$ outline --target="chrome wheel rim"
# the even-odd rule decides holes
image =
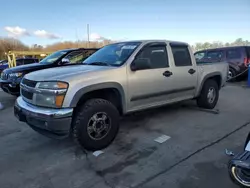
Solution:
[[[233,176],[235,179],[236,180],[241,184],[247,187],[250,187],[250,176],[249,172],[247,172],[244,170],[240,168],[238,168],[234,166],[234,167],[231,168],[231,172]]]
[[[216,97],[216,93],[214,88],[212,86],[211,89],[210,87],[208,91],[207,98],[209,103],[213,103]]]
[[[100,112],[96,113],[90,118],[88,123],[87,130],[89,137],[94,140],[100,140],[107,136],[111,128],[111,118],[104,112]]]
[[[229,70],[227,79],[230,80],[232,77],[233,79],[233,75],[232,71]]]

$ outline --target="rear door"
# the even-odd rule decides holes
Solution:
[[[194,58],[193,57],[193,61],[191,57],[192,51],[187,45],[181,44],[177,44],[173,43],[169,45],[172,52],[172,59],[173,65],[172,69],[171,69],[173,73],[172,77],[173,91],[169,97],[172,99],[177,101],[189,98],[193,98],[195,94],[195,91],[197,83],[197,79],[198,73]]]

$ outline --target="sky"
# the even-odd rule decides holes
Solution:
[[[193,44],[197,42],[210,42],[214,41],[231,42],[238,38],[242,38],[245,40],[250,40],[250,0],[151,0],[128,0],[124,1],[114,0],[66,0],[14,0],[8,1],[0,0],[5,2],[1,4],[0,19],[0,37],[14,37],[19,39],[24,43],[28,45],[38,44],[42,45],[46,45],[62,41],[66,41],[87,40],[87,24],[89,24],[91,40],[99,40],[105,38],[114,40],[162,39],[181,41],[187,42]]]

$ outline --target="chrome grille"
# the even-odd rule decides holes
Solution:
[[[23,99],[28,102],[32,102],[33,98],[33,94],[35,94],[28,88],[35,88],[35,87],[37,83],[36,81],[33,81],[23,78],[21,82],[21,94]]]
[[[37,83],[38,82],[34,81],[23,78],[22,83],[23,84],[33,88],[35,88],[35,87]]]
[[[33,93],[27,91],[23,89],[21,89],[21,93],[22,97],[29,99],[27,100],[32,100],[33,98]]]

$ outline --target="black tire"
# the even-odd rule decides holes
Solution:
[[[219,87],[215,80],[209,79],[204,84],[199,97],[197,99],[197,105],[202,108],[209,109],[213,109],[216,105],[218,101],[219,95]],[[210,89],[213,89],[214,91],[215,96],[213,101],[211,100],[209,100],[208,94]]]
[[[228,78],[227,77],[228,81],[228,82],[232,82],[236,81],[236,77],[235,79],[236,74],[236,70],[234,68],[230,67],[229,69]]]
[[[240,180],[236,178],[240,178],[238,177],[234,177],[232,170],[232,168],[237,168],[235,169],[240,168],[233,165],[229,164],[228,170],[230,178],[232,181],[234,183],[240,187],[241,188],[245,188],[250,187],[249,180],[249,173],[250,173],[249,170],[244,170],[249,172],[246,173],[248,174],[248,181],[245,181],[244,183],[248,184],[246,186],[242,184],[243,182],[240,182]],[[239,176],[236,174],[235,174],[235,175]],[[236,171],[238,171],[237,169]]]
[[[116,107],[110,102],[106,100],[100,99],[90,99],[85,103],[77,109],[73,122],[72,127],[73,131],[72,129],[73,136],[75,141],[87,150],[93,151],[100,150],[105,148],[111,144],[115,138],[118,132],[119,128],[119,113]],[[107,117],[110,123],[110,125],[106,135],[104,137],[97,140],[91,137],[91,136],[88,130],[89,125],[90,121],[94,121],[90,118],[93,118],[93,116],[99,113],[104,113]],[[92,128],[93,134],[97,134],[96,133]]]

